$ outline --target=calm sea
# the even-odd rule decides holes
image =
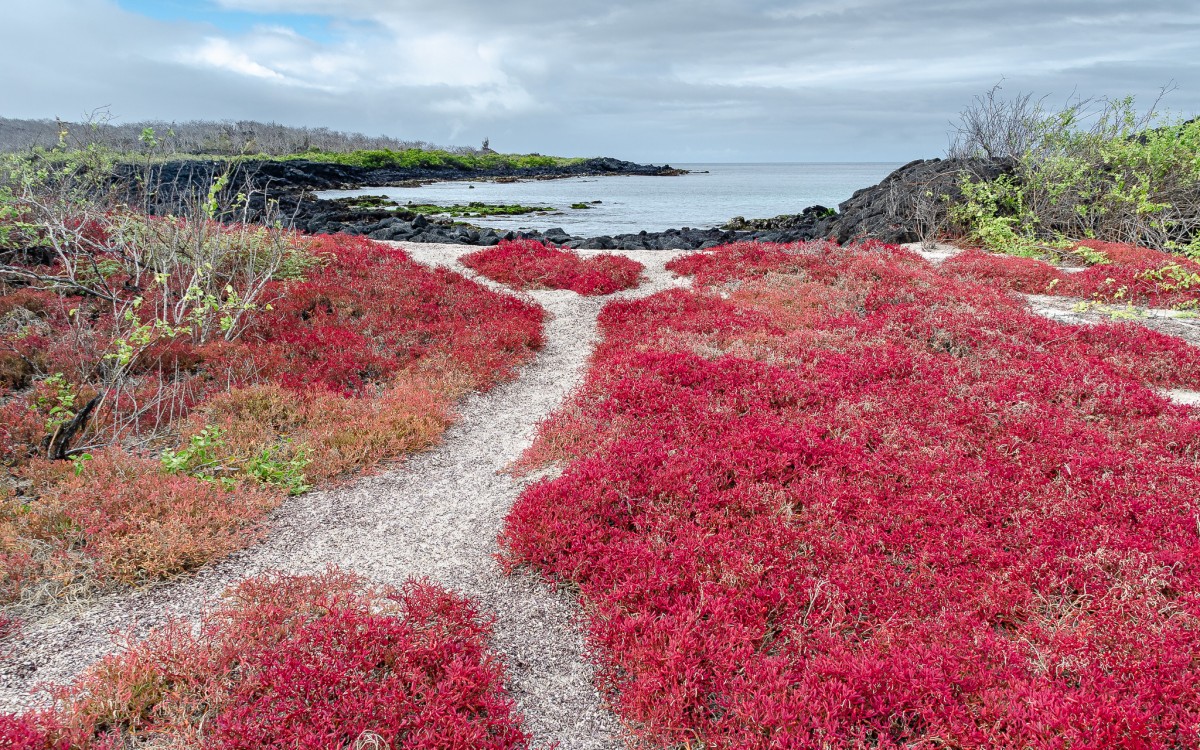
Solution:
[[[328,198],[359,194],[387,195],[402,204],[407,202],[444,205],[478,202],[551,207],[550,214],[469,219],[470,223],[507,229],[547,229],[558,227],[575,236],[597,236],[685,227],[706,228],[719,225],[736,216],[759,218],[796,213],[813,204],[835,207],[858,189],[875,184],[901,164],[897,163],[795,163],[787,164],[673,164],[692,173],[676,177],[587,177],[499,184],[490,182],[443,182],[416,188],[368,188],[351,191],[329,191],[319,194]],[[571,209],[574,203],[589,203],[590,209]]]

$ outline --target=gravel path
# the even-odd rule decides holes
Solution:
[[[472,598],[497,618],[493,646],[506,659],[510,691],[539,747],[558,742],[564,750],[622,747],[620,722],[602,704],[585,657],[573,598],[551,592],[545,584],[526,575],[502,576],[495,562],[496,538],[508,510],[525,482],[500,472],[530,444],[538,425],[581,380],[597,335],[596,318],[603,303],[614,298],[639,297],[688,282],[674,278],[663,266],[676,252],[623,252],[648,267],[640,288],[603,298],[584,298],[569,292],[536,292],[531,295],[554,316],[546,325],[546,347],[513,381],[486,394],[469,396],[460,406],[461,420],[449,429],[440,446],[409,459],[401,467],[327,491],[316,491],[288,501],[274,517],[268,539],[178,582],[102,597],[75,611],[28,623],[14,654],[0,664],[0,711],[17,710],[46,700],[39,683],[62,683],[114,648],[110,633],[116,629],[144,632],[170,615],[194,617],[230,584],[268,569],[315,573],[333,563],[384,583],[399,583],[411,576],[423,576]],[[398,243],[422,263],[447,266],[471,275],[455,263],[471,247]]]

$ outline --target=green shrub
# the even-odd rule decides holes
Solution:
[[[986,183],[967,175],[962,178],[963,201],[950,212],[969,237],[994,250],[1024,255],[1070,240],[1100,239],[1195,255],[1200,253],[1200,118],[1186,122],[1162,116],[1153,110],[1139,114],[1132,97],[1113,100],[1075,102],[1057,111],[1048,111],[1025,95],[1009,101],[998,100],[994,89],[963,113],[959,139],[950,156],[1011,159],[1013,174]]]
[[[282,489],[293,495],[301,494],[311,488],[304,473],[310,461],[305,450],[299,450],[289,457],[280,456],[276,446],[266,447],[247,457],[233,455],[220,429],[209,424],[190,437],[186,445],[177,450],[164,450],[160,457],[163,469],[168,474],[185,474],[230,488],[236,486],[237,477],[246,476],[264,484]]]

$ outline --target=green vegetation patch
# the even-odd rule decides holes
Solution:
[[[1101,239],[1169,251],[1200,259],[1200,118],[1186,121],[1138,111],[1132,98],[1077,102],[1056,111],[1047,110],[1024,94],[1011,101],[999,99],[994,89],[963,112],[960,139],[950,154],[955,157],[1005,159],[1012,163],[1012,173],[990,181],[964,175],[960,184],[962,199],[948,208],[951,217],[968,239],[992,250],[1038,258],[1072,247],[1079,241]],[[1083,257],[1090,264],[1102,259]]]
[[[367,209],[391,209],[399,206],[398,202],[386,196],[378,195],[363,195],[359,196],[352,196],[335,199],[335,202],[352,209],[364,210]]]
[[[553,207],[497,204],[489,204],[481,202],[473,202],[463,205],[416,204],[412,203],[402,204],[385,196],[367,195],[337,199],[337,202],[354,209],[392,209],[413,214],[474,218],[493,216],[523,215],[556,211]]]
[[[436,213],[459,217],[478,217],[512,215],[523,215],[535,213],[543,213],[556,211],[553,207],[546,207],[515,205],[489,204],[478,202],[472,202],[465,206],[409,205],[402,206],[404,210],[420,213]]]
[[[440,169],[450,168],[465,171],[504,169],[556,168],[582,163],[585,159],[547,156],[538,154],[454,153],[443,150],[408,149],[404,150],[379,149],[375,150],[361,150],[344,153],[308,152],[278,157],[282,160],[305,160],[341,164],[365,168]]]

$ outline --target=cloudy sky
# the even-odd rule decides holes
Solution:
[[[100,106],[120,120],[255,119],[360,131],[439,143],[476,145],[486,135],[500,151],[615,156],[643,161],[902,161],[943,152],[949,123],[971,98],[1003,79],[1005,92],[1034,91],[1059,104],[1075,92],[1087,96],[1133,95],[1148,103],[1170,81],[1179,87],[1165,102],[1170,111],[1190,115],[1200,112],[1200,3],[1196,0],[819,0],[258,0],[0,0],[5,42],[0,48],[0,116],[76,118]]]

